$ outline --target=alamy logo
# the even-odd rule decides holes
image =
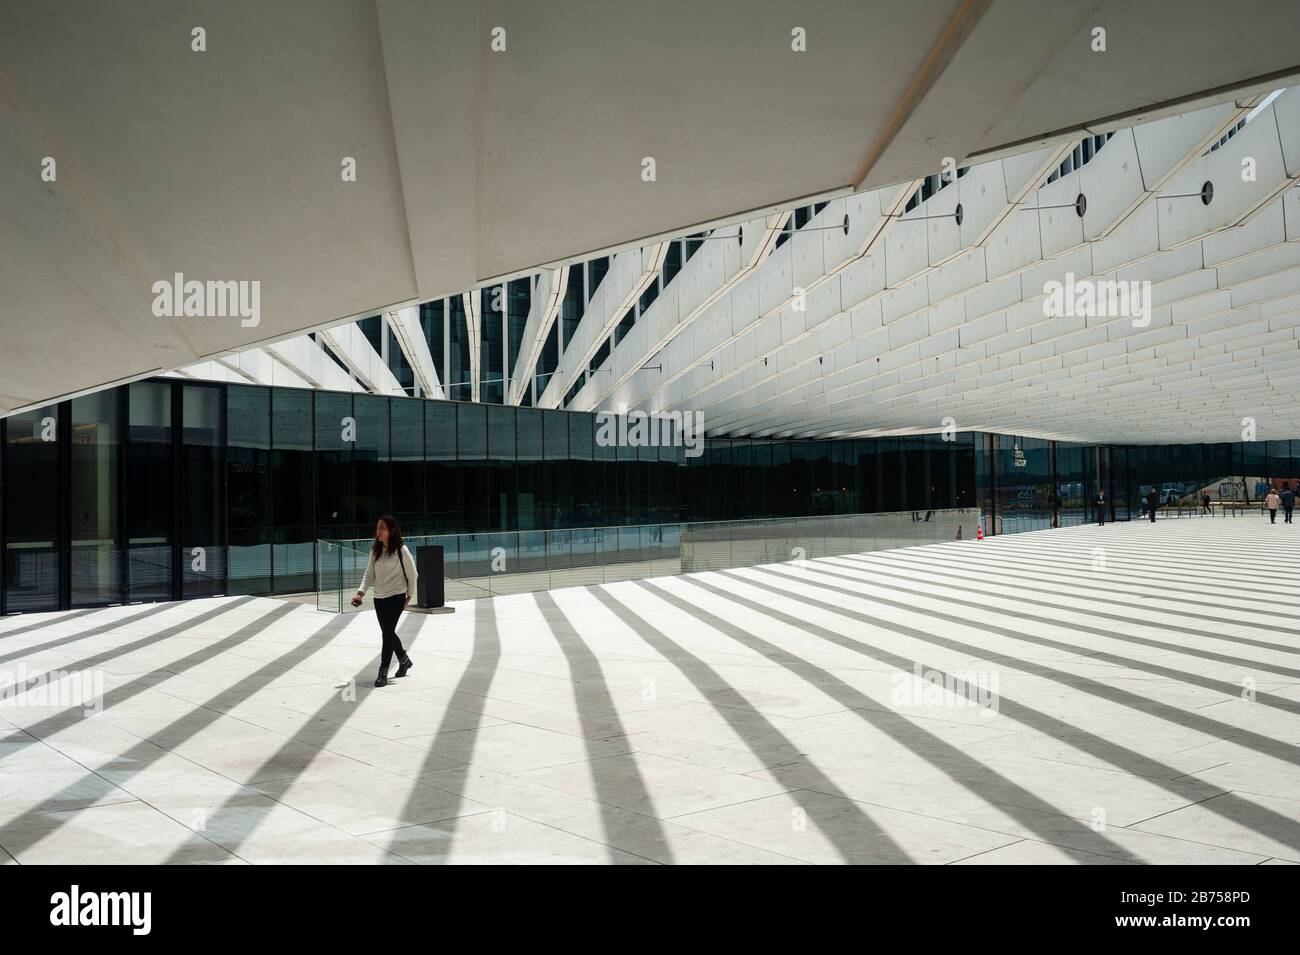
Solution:
[[[632,447],[686,447],[685,456],[689,458],[699,457],[703,452],[704,427],[702,411],[688,412],[673,411],[651,415],[641,411],[633,411],[623,414],[610,411],[601,411],[596,414],[597,427],[595,436],[597,445],[603,447],[619,446]]]
[[[1124,317],[1132,319],[1134,327],[1144,328],[1150,325],[1151,285],[1150,281],[1076,279],[1073,273],[1067,273],[1064,283],[1053,280],[1044,283],[1043,314],[1047,317]]]
[[[173,281],[160,280],[153,283],[152,290],[155,296],[152,307],[153,314],[158,317],[240,317],[242,327],[256,327],[260,322],[260,280],[210,281],[185,280],[183,273],[175,273]]]
[[[151,930],[151,892],[82,892],[77,884],[73,884],[69,892],[56,892],[51,897],[50,924],[56,926],[130,926],[134,935],[149,935]]]
[[[901,672],[891,674],[890,704],[896,707],[946,707],[979,706],[981,716],[997,714],[999,702],[999,674],[994,671],[978,671],[951,673],[928,669],[916,661],[912,675]]]
[[[19,662],[16,672],[0,671],[0,708],[29,706],[38,708],[55,707],[66,709],[81,708],[85,716],[94,716],[103,711],[104,685],[104,672],[96,669],[67,671],[57,670],[44,671],[29,677],[25,663]]]

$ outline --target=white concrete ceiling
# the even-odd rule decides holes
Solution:
[[[1159,443],[1291,438],[1298,434],[1295,412],[1300,384],[1300,86],[1254,107],[1258,98],[1196,110],[1118,132],[1084,165],[1047,183],[1066,150],[1055,146],[978,164],[899,218],[890,214],[907,194],[892,187],[834,201],[743,277],[731,242],[712,242],[693,257],[575,397],[571,408],[702,411],[708,434],[740,436],[862,435],[980,429],[1090,442]],[[1129,313],[1087,305],[1073,314],[1052,315],[1044,303],[1054,284],[1144,283],[1145,308]],[[849,235],[832,227],[848,215]],[[1201,197],[1206,182],[1214,188],[1208,204]],[[1082,216],[1074,208],[1079,195],[1087,199]]]
[[[944,157],[991,156],[1066,135],[1272,88],[1300,69],[1300,5],[1274,0],[1222,4],[1208,0],[1078,3],[1065,0],[878,0],[873,3],[663,0],[645,7],[594,0],[204,0],[31,0],[0,7],[0,413],[139,376],[195,364],[246,347],[603,251],[744,218],[809,197],[844,195],[934,172]],[[152,285],[177,273],[203,281],[261,281],[261,322],[247,328],[236,318],[155,318]],[[1092,30],[1107,29],[1107,52],[1091,51]],[[791,30],[806,30],[807,52],[791,51]],[[343,158],[356,159],[357,181],[341,181]],[[206,30],[206,52],[191,50],[193,28]],[[58,162],[55,182],[40,177],[46,156]],[[656,160],[656,181],[642,181],[644,158]],[[490,48],[496,27],[505,29],[505,51]]]

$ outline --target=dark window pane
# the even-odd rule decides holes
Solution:
[[[493,286],[480,290],[480,402],[501,404],[504,400],[504,348],[503,325],[505,302],[505,290],[503,286]]]
[[[354,503],[352,465],[356,422],[353,416],[353,395],[317,392],[314,396],[315,472],[316,496],[316,537],[324,539],[348,539],[354,536]],[[373,521],[367,529],[373,529]]]
[[[501,531],[515,529],[516,511],[516,444],[515,423],[516,409],[511,406],[501,407],[488,406],[487,410],[488,416],[488,451],[489,505],[488,528]]]
[[[122,554],[119,530],[119,465],[120,443],[119,406],[122,390],[115,389],[73,399],[71,403],[70,502],[70,544],[71,604],[75,606],[122,602]]]
[[[512,385],[514,376],[529,374],[529,369],[516,367],[521,349],[523,336],[531,306],[531,279],[515,279],[508,283],[507,304],[509,342],[506,358],[506,366],[508,374],[507,393]]]
[[[132,601],[170,599],[174,596],[172,582],[172,504],[173,452],[172,387],[170,383],[136,382],[129,385],[129,438],[127,464],[127,531],[129,596]]]
[[[680,271],[683,263],[683,240],[675,240],[669,243],[662,272],[662,284],[665,288]]]
[[[425,534],[424,501],[425,488],[424,465],[424,409],[427,402],[394,398],[391,405],[391,459],[390,469],[393,512],[404,535],[413,537]]]
[[[389,427],[389,399],[381,396],[357,394],[354,398],[354,412],[356,427],[353,457],[354,490],[355,502],[353,538],[366,538],[373,535],[376,522],[380,516],[391,512],[389,477],[390,442]]]
[[[457,405],[449,402],[428,402],[425,407],[426,491],[428,522],[428,533],[432,534],[456,532],[459,525],[459,503],[457,481]]]
[[[268,594],[271,590],[270,393],[268,389],[230,384],[227,390],[227,500],[229,584],[228,592],[234,594]]]
[[[420,321],[435,369],[441,382],[445,385],[450,381],[445,356],[445,348],[446,342],[444,324],[443,300],[438,300],[422,304],[420,308]]]
[[[222,473],[223,443],[221,432],[221,391],[218,387],[188,384],[181,387],[182,412],[181,531],[180,548],[182,595],[186,597],[218,595],[225,592],[226,558],[223,490],[220,479]]]
[[[609,270],[611,260],[606,255],[586,262],[588,297],[593,296]]]
[[[474,532],[489,529],[489,487],[487,457],[487,408],[481,405],[462,404],[457,407],[457,468],[459,484],[460,526],[461,532]]]
[[[545,511],[542,502],[544,493],[543,460],[543,426],[544,412],[536,409],[518,409],[516,417],[516,473],[517,527],[521,530],[532,530],[544,527]]]
[[[49,406],[13,415],[6,420],[4,520],[5,534],[5,610],[9,613],[57,609],[59,597],[59,564],[57,550],[59,468],[57,406]]]
[[[571,470],[569,478],[571,507],[565,517],[568,526],[578,527],[592,526],[598,513],[594,455],[594,415],[573,413],[568,415]]]
[[[463,297],[456,295],[447,300],[449,304],[450,362],[447,370],[446,387],[447,396],[451,399],[469,401],[471,396],[469,339]]]
[[[313,401],[311,392],[287,389],[273,389],[272,394],[272,484],[274,496],[274,590],[278,593],[292,593],[310,590],[315,585],[313,576],[316,554],[313,500]]]
[[[568,274],[568,282],[562,302],[559,319],[563,326],[563,345],[566,349],[575,332],[585,310],[584,285],[583,269],[579,266],[572,266]]]

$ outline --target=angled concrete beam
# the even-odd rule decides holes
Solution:
[[[403,395],[404,391],[357,324],[351,322],[324,330],[318,333],[329,345],[338,358],[367,390],[377,394]]]
[[[558,269],[545,271],[539,274],[531,299],[530,311],[521,340],[518,355],[515,360],[510,393],[510,403],[519,404],[532,384],[532,378],[543,348],[556,317],[564,290],[567,286],[569,266],[564,266]]]
[[[409,307],[387,313],[388,325],[412,370],[423,396],[436,399],[445,399],[445,395],[419,318],[419,308]]]

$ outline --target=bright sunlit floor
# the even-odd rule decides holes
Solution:
[[[416,664],[407,678],[373,689],[380,637],[373,615],[337,616],[278,599],[232,598],[0,618],[0,861],[24,863],[1261,863],[1300,862],[1300,527],[1254,517],[1095,526],[460,603],[452,615],[405,615],[399,629]]]

